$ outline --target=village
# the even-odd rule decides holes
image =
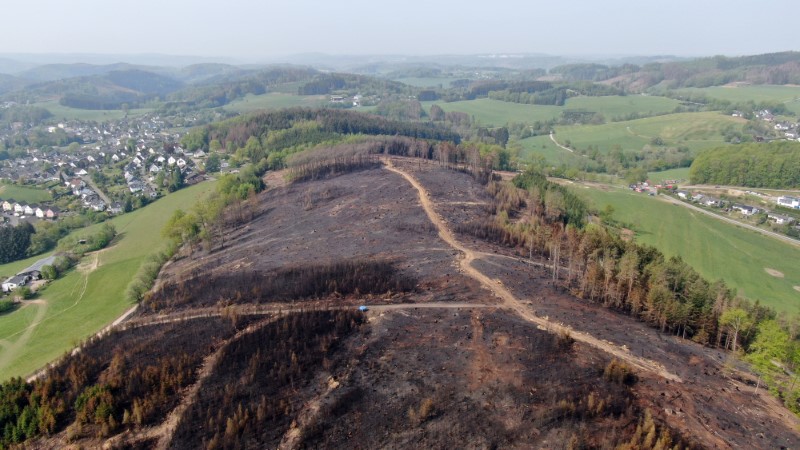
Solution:
[[[131,209],[130,200],[140,198],[139,204],[145,204],[165,193],[164,180],[179,175],[182,185],[194,184],[206,178],[198,165],[205,156],[203,151],[187,152],[178,144],[183,134],[175,131],[173,123],[154,114],[100,123],[76,120],[60,122],[54,125],[25,128],[24,124],[16,123],[5,130],[0,130],[0,139],[36,133],[56,134],[72,142],[66,147],[45,146],[28,148],[23,152],[12,152],[9,158],[0,162],[0,183],[11,184],[50,192],[51,201],[29,202],[1,194],[3,223],[12,226],[27,222],[33,224],[41,220],[53,220],[64,214],[92,211],[119,214]]]

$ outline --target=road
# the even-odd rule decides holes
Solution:
[[[551,321],[547,318],[537,316],[535,311],[515,297],[512,293],[503,286],[500,280],[490,278],[472,266],[472,261],[479,258],[478,253],[462,245],[454,236],[442,218],[438,215],[427,191],[415,178],[408,173],[394,166],[391,159],[386,158],[384,161],[386,169],[402,176],[416,189],[422,206],[431,221],[438,229],[440,238],[462,255],[459,262],[461,270],[464,274],[479,282],[482,286],[501,299],[505,307],[511,310],[524,319],[535,324],[541,329],[557,334],[568,334],[575,340],[599,349],[637,368],[654,373],[670,381],[682,382],[681,378],[665,369],[661,364],[651,360],[633,355],[623,348],[597,338],[585,332],[575,330],[561,324]]]
[[[794,246],[796,247],[800,247],[800,241],[794,239],[788,236],[766,230],[726,217],[714,213],[666,195],[659,195],[658,198],[666,202],[682,206],[722,221],[750,230],[760,233],[766,236],[774,238]]]
[[[102,200],[106,203],[106,205],[110,207],[111,203],[112,203],[109,197],[101,190],[99,188],[93,181],[90,176],[84,176],[80,178],[93,190],[93,191],[97,193]]]

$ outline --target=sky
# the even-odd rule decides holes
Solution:
[[[263,59],[303,53],[323,53],[335,55],[537,53],[572,56],[662,55],[697,56],[722,54],[732,56],[800,49],[797,1],[777,0],[675,0],[655,2],[644,0],[496,0],[480,2],[472,0],[266,0],[71,0],[27,0],[4,2],[0,54],[27,53],[162,54],[233,58],[243,62],[256,62]]]

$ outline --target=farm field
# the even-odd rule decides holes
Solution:
[[[13,199],[17,201],[29,203],[37,203],[52,200],[52,196],[47,190],[22,186],[12,185],[0,185],[0,199],[4,200]]]
[[[667,256],[680,256],[709,280],[724,279],[729,286],[737,289],[739,294],[753,300],[758,300],[782,313],[800,313],[800,298],[794,287],[800,285],[800,267],[796,263],[800,258],[800,249],[781,242],[689,210],[676,205],[671,205],[657,199],[623,189],[604,190],[577,186],[575,190],[600,210],[607,204],[613,205],[615,219],[634,228],[639,242],[655,246]],[[778,276],[770,275],[766,269],[774,271]]]
[[[666,145],[679,146],[686,146],[695,151],[718,146],[726,145],[721,132],[727,126],[740,127],[745,123],[745,119],[729,117],[716,112],[697,112],[672,114],[622,122],[616,122],[593,126],[582,125],[556,127],[556,138],[562,145],[569,141],[573,148],[584,149],[591,145],[603,152],[609,152],[616,144],[627,150],[639,150],[645,145],[650,144],[654,138],[660,137]]]
[[[113,243],[104,250],[86,255],[77,267],[45,288],[35,301],[27,301],[21,308],[0,317],[0,379],[30,374],[104,327],[132,306],[124,299],[124,291],[145,258],[162,247],[161,229],[174,210],[190,206],[202,195],[213,188],[214,183],[206,182],[174,193],[142,209],[118,217],[112,220],[119,234]],[[22,269],[45,254],[31,259],[0,267],[0,271],[7,272],[15,266]]]
[[[734,102],[741,102],[750,101],[759,102],[763,101],[782,102],[786,104],[787,108],[796,113],[800,113],[800,86],[766,85],[748,85],[744,86],[720,86],[704,88],[688,88],[679,90],[680,93],[702,93],[712,98]]]
[[[118,120],[126,116],[122,110],[89,110],[73,108],[61,105],[56,99],[51,101],[41,102],[32,105],[45,108],[53,114],[53,119],[58,120],[81,120],[96,121],[100,122],[108,120]],[[127,116],[133,116],[142,115],[153,111],[153,109],[143,108],[145,109],[130,109]]]
[[[326,101],[326,96],[321,95],[309,96],[303,96],[285,93],[269,93],[260,95],[248,95],[242,99],[234,101],[224,106],[224,109],[242,113],[265,109],[276,109],[299,106],[314,107],[318,106]]]

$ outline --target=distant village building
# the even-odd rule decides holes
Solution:
[[[778,205],[794,209],[800,209],[800,198],[793,197],[789,196],[783,196],[778,198],[777,203]]]

